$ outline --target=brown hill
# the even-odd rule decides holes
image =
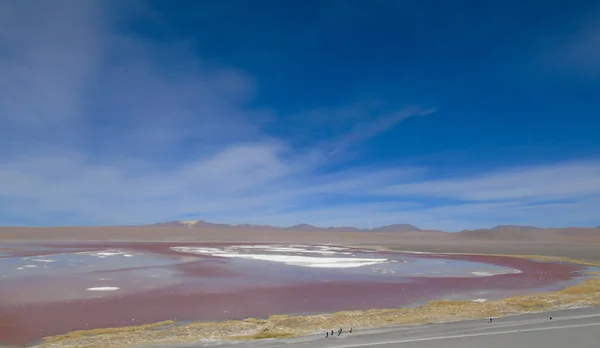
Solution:
[[[600,228],[580,228],[576,227],[556,228],[539,228],[534,226],[500,225],[490,229],[465,230],[457,233],[451,233],[433,230],[424,230],[409,224],[396,224],[373,228],[339,227],[319,227],[308,224],[300,224],[288,227],[281,227],[250,225],[235,225],[211,223],[201,220],[196,221],[173,221],[149,225],[158,227],[183,228],[191,228],[199,230],[227,230],[231,232],[248,233],[261,231],[279,233],[283,232],[288,233],[340,233],[400,234],[405,239],[421,239],[425,242],[433,240],[440,241],[457,241],[516,242],[547,242],[551,243],[572,242],[600,242]]]
[[[460,246],[490,244],[497,245],[504,244],[508,245],[546,243],[561,245],[570,243],[600,245],[600,228],[581,228],[577,227],[555,228],[540,228],[528,226],[503,225],[488,229],[467,230],[455,233],[451,233],[433,230],[423,230],[408,224],[397,224],[368,229],[361,229],[354,227],[320,227],[304,224],[287,227],[279,227],[243,224],[235,225],[212,223],[199,220],[197,221],[171,221],[142,226],[54,227],[0,227],[0,240],[9,241],[29,240],[34,241],[51,240],[76,241],[80,240],[127,241],[225,241],[296,242],[311,243],[366,243],[376,245],[385,245],[392,244],[406,246],[411,245],[453,245]]]
[[[374,232],[411,232],[424,231],[419,228],[415,226],[408,224],[394,224],[392,225],[384,226],[376,228],[368,229],[369,231]]]
[[[373,228],[340,227],[319,227],[308,224],[299,224],[288,227],[277,227],[261,225],[252,225],[246,224],[236,225],[213,223],[202,220],[192,220],[188,221],[171,221],[142,226],[140,227],[166,227],[173,228],[178,227],[187,228],[210,229],[220,229],[255,230],[290,231],[301,232],[299,231],[347,232],[403,233],[425,231],[417,227],[409,224],[396,224]],[[426,231],[429,232],[434,232],[445,233],[437,231]]]
[[[564,227],[566,228],[539,228],[531,226],[500,225],[490,229],[466,230],[449,235],[451,239],[493,241],[504,242],[508,241],[513,242],[600,242],[600,228]]]

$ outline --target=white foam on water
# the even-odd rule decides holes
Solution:
[[[29,268],[35,268],[39,266],[36,265],[26,265],[22,267]]]
[[[281,263],[293,266],[320,268],[349,268],[373,265],[391,261],[387,259],[363,258],[333,257],[321,257],[298,255],[266,254],[259,254],[245,253],[243,249],[257,249],[262,251],[297,252],[297,250],[301,250],[305,251],[307,249],[301,249],[296,245],[288,247],[272,246],[253,246],[249,248],[245,245],[243,248],[235,247],[216,248],[206,247],[171,247],[174,251],[221,257],[268,261]],[[316,251],[317,254],[322,254],[322,251]]]
[[[93,287],[85,289],[88,291],[113,291],[118,290],[121,288],[117,287]]]

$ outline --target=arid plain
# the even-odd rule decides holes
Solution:
[[[306,225],[287,228],[278,228],[263,226],[213,224],[200,221],[195,226],[174,222],[143,226],[69,227],[0,227],[0,242],[45,242],[60,241],[81,242],[85,241],[178,242],[234,242],[311,243],[337,243],[343,245],[385,246],[426,252],[477,253],[500,254],[561,256],[596,260],[600,258],[600,226],[593,228],[568,227],[564,228],[539,228],[519,226],[501,226],[491,229],[469,230],[453,233],[438,231],[422,230],[410,225],[394,225],[367,231],[358,231],[350,227],[326,228],[317,228]]]
[[[322,228],[306,225],[283,228],[243,225],[234,226],[199,222],[170,222],[144,226],[118,227],[54,227],[42,228],[0,227],[0,263],[7,270],[0,281],[0,344],[25,345],[37,344],[41,347],[78,347],[108,344],[117,347],[153,342],[185,342],[208,338],[239,339],[304,335],[333,326],[375,327],[426,322],[457,320],[483,316],[499,316],[524,311],[558,308],[562,305],[594,305],[598,301],[596,272],[600,261],[600,228],[575,228],[543,229],[519,226],[507,226],[454,233],[424,230],[405,224],[365,230],[348,227]],[[442,272],[425,270],[435,264]],[[59,312],[62,321],[54,320]]]

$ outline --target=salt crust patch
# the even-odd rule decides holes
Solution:
[[[56,262],[56,260],[50,259],[32,259],[32,261],[36,262],[40,262],[49,263]]]
[[[396,271],[383,268],[372,268],[372,271],[376,273],[387,274],[394,274],[398,273]]]
[[[517,269],[504,269],[504,270],[496,272],[486,272],[474,271],[468,273],[475,275],[476,276],[484,277],[497,275],[512,274],[522,273],[522,271]]]
[[[133,257],[133,255],[132,255],[120,250],[105,250],[101,251],[90,251],[75,253],[81,255],[86,255],[95,256],[101,258],[105,258],[111,256],[116,256]]]
[[[318,246],[292,245],[288,246],[274,245],[264,246],[257,245],[253,246],[233,246],[221,248],[201,247],[172,247],[171,250],[180,252],[231,258],[236,258],[277,262],[294,266],[320,268],[351,268],[377,264],[391,261],[387,259],[363,258],[333,257],[325,257],[297,255],[283,255],[275,253],[309,253],[321,255],[350,254],[342,251],[346,249],[337,247],[333,250],[334,247],[324,246]],[[269,252],[274,254],[267,254],[251,253],[251,251],[256,251]]]
[[[476,300],[472,300],[471,302],[478,303],[488,302],[487,301],[486,299],[474,299]]]
[[[85,289],[88,291],[113,291],[118,290],[121,288],[117,287],[93,287]]]
[[[279,246],[281,245],[267,246],[255,245],[249,246],[243,245],[234,247],[234,248],[242,250],[244,249],[253,250],[262,250],[272,252],[284,252],[301,253],[324,254],[352,254],[349,252],[344,252],[347,248],[324,246],[317,246],[311,247],[315,249],[308,249],[312,246],[304,245],[299,245]]]
[[[496,272],[488,272],[478,271],[468,272],[471,274],[476,276],[483,277],[498,275],[509,274],[513,274],[522,273],[522,271],[517,269],[504,269],[504,270]],[[458,253],[441,253],[421,252],[405,250],[400,250],[397,252],[412,254],[438,255],[461,255]]]
[[[411,254],[419,254],[436,255],[440,255],[440,253],[422,252],[415,251],[403,250],[397,250],[397,252]]]
[[[15,268],[18,270],[22,270],[26,268],[36,268],[39,266],[35,265],[23,265],[25,266],[17,267]]]

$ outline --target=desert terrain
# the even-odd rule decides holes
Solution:
[[[184,222],[176,221],[143,226],[67,227],[0,227],[0,234],[0,280],[0,343],[16,346],[73,347],[110,344],[116,347],[127,347],[129,343],[145,344],[150,342],[181,343],[199,339],[243,339],[303,336],[330,326],[351,326],[363,329],[430,322],[441,322],[552,309],[562,309],[572,305],[597,305],[600,286],[597,276],[600,265],[600,228],[567,228],[545,229],[523,226],[506,226],[453,233],[420,229],[406,224],[370,229],[343,227],[320,228],[304,224],[285,228],[265,226],[212,224],[204,221]],[[53,320],[61,312],[62,321]]]
[[[561,256],[595,260],[600,259],[600,226],[596,227],[537,228],[526,226],[500,226],[490,229],[467,230],[454,233],[431,230],[422,230],[412,225],[402,224],[362,230],[351,227],[320,228],[304,224],[285,228],[266,226],[215,224],[202,221],[186,222],[174,221],[143,226],[59,227],[0,227],[0,242],[51,242],[55,241],[86,242],[214,242],[301,243],[376,246],[385,246],[401,250],[410,250],[428,252],[472,253]]]

